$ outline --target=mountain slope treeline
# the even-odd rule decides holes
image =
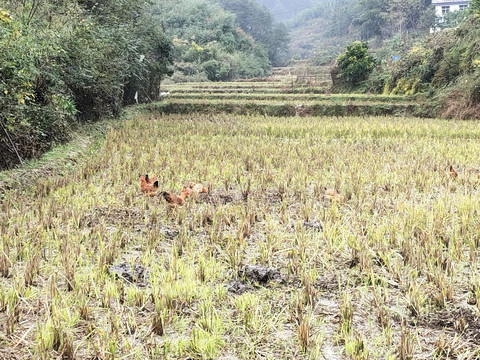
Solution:
[[[175,57],[175,73],[173,77],[173,81],[190,81],[209,80],[216,81],[242,77],[255,77],[269,75],[272,64],[279,65],[285,58],[287,43],[287,31],[283,26],[276,23],[268,10],[253,0],[242,1],[206,0],[157,0],[153,12],[156,19],[163,24],[168,36],[173,40]]]
[[[266,0],[258,0],[258,2],[265,6],[274,14],[276,14],[276,18],[283,21],[287,20],[295,16],[297,12],[301,11],[303,9],[311,7],[319,3],[321,0]]]
[[[329,0],[300,13],[287,23],[293,40],[290,45],[291,52],[302,58],[311,58],[322,64],[331,62],[345,47],[349,43],[355,40],[369,41],[374,49],[382,46],[384,40],[397,36],[406,37],[415,37],[422,34],[428,33],[429,29],[434,26],[435,20],[434,9],[431,5],[431,0]]]

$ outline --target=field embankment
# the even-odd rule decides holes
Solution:
[[[30,192],[9,192],[0,205],[0,359],[62,358],[223,359],[282,358],[375,359],[451,357],[470,360],[479,356],[478,319],[480,299],[478,221],[480,210],[480,130],[473,122],[385,117],[318,118],[188,114],[174,115],[145,114],[130,120],[108,134],[103,147],[77,165],[67,177],[39,179]],[[161,197],[145,197],[139,189],[139,174],[157,174],[160,190],[177,193],[190,181],[202,182],[210,193],[188,198],[184,207],[169,207]],[[337,195],[326,194],[325,188],[336,190]],[[456,178],[448,169],[451,164],[457,172]]]
[[[331,81],[328,67],[300,67],[298,68],[277,68],[272,77],[260,80],[213,83],[185,83],[165,85],[163,89],[169,92],[169,97],[164,102],[146,105],[147,109],[167,114],[184,114],[193,112],[208,113],[226,112],[244,115],[251,114],[259,114],[275,116],[363,116],[384,115],[425,117],[429,115],[429,109],[411,96],[395,95],[349,94],[331,94]]]

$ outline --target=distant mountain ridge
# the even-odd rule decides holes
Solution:
[[[322,2],[321,0],[256,0],[265,6],[274,14],[276,19],[280,21],[284,21],[290,19],[296,15],[296,14],[304,9]]]

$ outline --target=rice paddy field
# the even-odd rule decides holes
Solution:
[[[154,105],[154,111],[169,114],[200,112],[214,114],[220,112],[226,112],[244,115],[255,113],[269,116],[357,116],[380,115],[425,117],[430,116],[429,104],[412,96],[394,95],[358,94],[331,94],[331,81],[327,77],[326,69],[320,67],[317,72],[310,70],[305,76],[280,74],[262,80],[213,83],[185,83],[165,85],[163,90],[168,96],[168,101]]]
[[[387,116],[287,116],[270,116],[256,109],[248,114],[217,112],[164,113],[163,108],[192,100],[176,93],[175,86],[192,95],[199,84],[171,86],[171,99],[134,113],[108,132],[102,144],[89,148],[79,161],[60,174],[34,177],[17,171],[15,177],[21,184],[0,195],[0,359],[403,359],[480,359],[480,129],[476,122]],[[191,181],[202,184],[209,192],[189,195],[183,206],[168,205],[160,191],[177,194]],[[250,93],[237,96],[231,101],[277,101],[289,98],[287,93]],[[147,173],[158,178],[158,196],[145,196],[140,189],[140,176]],[[333,102],[386,102],[374,96],[331,95]],[[391,97],[392,104],[409,103],[408,99]],[[217,90],[230,84],[205,85]],[[203,98],[214,106],[222,95],[215,99]],[[307,99],[295,94],[293,104]],[[311,101],[325,101],[308,92]]]

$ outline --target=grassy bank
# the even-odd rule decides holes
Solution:
[[[215,114],[222,112],[241,115],[253,115],[258,114],[270,116],[290,117],[295,116],[375,116],[389,115],[402,117],[409,116],[428,116],[428,110],[418,105],[405,103],[365,102],[304,102],[295,102],[255,101],[231,100],[192,99],[188,100],[173,99],[166,102],[147,104],[141,107],[148,111],[152,111],[164,114],[188,114],[192,113]]]
[[[103,120],[93,123],[88,123],[78,126],[72,135],[72,139],[68,142],[54,147],[38,159],[25,160],[22,165],[10,170],[0,171],[0,198],[5,199],[7,192],[16,191],[22,192],[30,188],[35,188],[40,180],[65,177],[72,173],[76,166],[84,161],[101,148],[109,129],[119,127],[121,122],[132,116],[131,112],[127,113],[122,118],[113,120]]]

